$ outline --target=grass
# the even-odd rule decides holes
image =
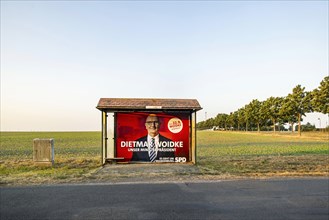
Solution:
[[[74,158],[78,156],[87,157],[100,156],[100,144],[101,136],[100,132],[1,132],[0,154],[0,158],[9,158],[32,159],[32,153],[33,139],[38,138],[54,138],[55,144],[55,155],[64,156],[67,158],[71,157]]]
[[[202,131],[198,133],[198,155],[208,157],[212,155],[215,156],[253,156],[272,155],[285,155],[283,156],[292,155],[319,154],[328,154],[328,140],[323,139],[323,140],[314,139],[311,137],[307,138],[300,138],[302,139],[286,136],[274,135],[266,135],[255,133],[243,133]]]
[[[0,153],[0,183],[5,184],[26,184],[64,182],[77,181],[85,178],[100,167],[100,162],[101,158],[100,153],[100,144],[101,136],[100,132],[1,132]],[[55,163],[53,167],[44,167],[36,166],[33,162],[33,157],[32,153],[33,145],[33,138],[54,138],[55,146]]]
[[[328,176],[329,172],[329,156],[328,133],[303,133],[302,137],[289,133],[261,133],[206,131],[197,131],[197,165],[203,175],[219,175],[242,176],[301,176],[305,175]],[[100,168],[101,158],[100,154],[101,136],[100,132],[1,132],[0,151],[0,184],[39,184],[83,181],[94,178],[93,174]],[[33,138],[55,138],[55,165],[51,167],[42,167],[34,165],[32,157]]]
[[[250,176],[272,176],[291,175],[295,176],[304,175],[315,175],[326,176],[329,172],[329,146],[327,133],[304,133],[302,137],[296,136],[296,134],[286,133],[280,133],[274,134],[270,133],[232,132],[199,131],[198,134],[198,166],[206,171],[217,175],[224,174]]]

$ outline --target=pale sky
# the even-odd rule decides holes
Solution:
[[[101,130],[101,112],[95,108],[100,97],[127,98],[196,98],[204,109],[198,112],[198,121],[215,116],[219,113],[230,113],[256,99],[263,101],[272,96],[279,97],[288,95],[296,85],[300,84],[310,91],[318,87],[320,82],[328,73],[328,1],[155,1],[1,1],[1,131],[60,131]],[[324,127],[328,122],[328,116],[317,114],[312,114],[303,121]]]

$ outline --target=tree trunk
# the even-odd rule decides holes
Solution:
[[[275,119],[272,119],[273,125],[273,132],[275,133],[276,132],[275,123]]]
[[[257,123],[258,131],[259,133],[260,131],[260,123]]]
[[[294,123],[293,122],[289,123],[291,124],[291,131],[293,134],[294,130],[294,126],[293,128]]]

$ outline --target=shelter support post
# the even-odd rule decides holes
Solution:
[[[192,163],[195,164],[196,164],[196,140],[197,142],[196,135],[196,112],[193,112],[191,115],[191,145]]]
[[[107,155],[107,139],[108,141],[107,134],[107,113],[104,111],[102,111],[102,135],[101,133],[102,139],[102,162],[101,160],[102,165],[104,165],[106,161]]]

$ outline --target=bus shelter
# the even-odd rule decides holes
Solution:
[[[101,98],[96,108],[101,111],[102,119],[102,130],[101,134],[102,146],[102,165],[108,162],[123,163],[150,163],[154,162],[159,163],[196,163],[196,112],[202,109],[199,103],[196,99],[156,99],[134,98]]]

